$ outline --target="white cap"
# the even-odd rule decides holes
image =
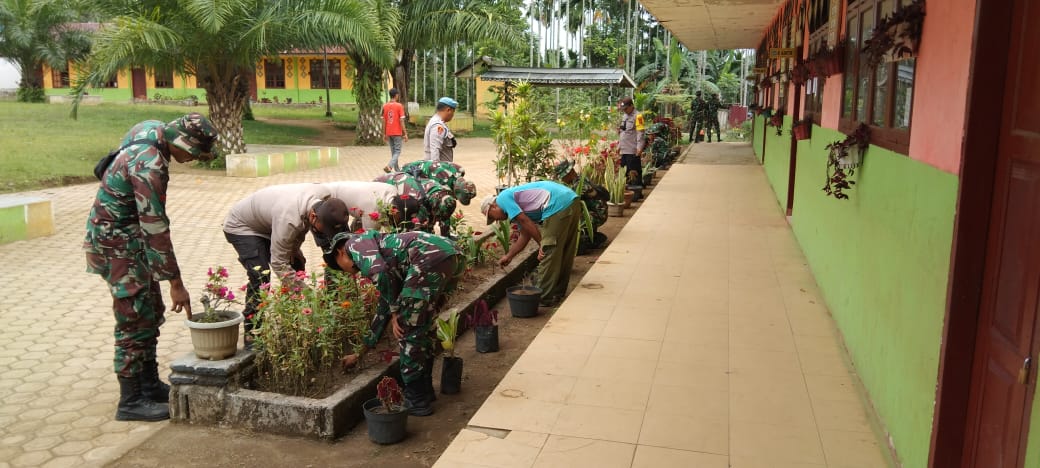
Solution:
[[[482,200],[481,207],[481,213],[487,216],[487,223],[488,225],[492,224],[495,220],[490,219],[489,210],[491,206],[495,201],[495,195],[488,195]]]

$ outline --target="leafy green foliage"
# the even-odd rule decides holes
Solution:
[[[450,357],[455,357],[454,348],[458,330],[459,315],[457,311],[454,311],[449,314],[449,318],[445,320],[439,317],[435,321],[436,332],[445,351],[447,351]]]
[[[531,87],[530,83],[520,83],[515,88],[517,99],[512,109],[507,112],[497,110],[492,117],[493,138],[498,149],[498,157],[496,161],[496,169],[499,180],[514,183],[518,181],[530,182],[539,178],[549,178],[552,173],[555,161],[555,149],[552,136],[546,129],[544,124],[535,115],[530,102]]]
[[[88,32],[64,26],[79,20],[79,14],[68,2],[56,0],[0,0],[0,56],[11,60],[22,74],[17,97],[20,102],[44,102],[44,97],[41,83],[35,72],[44,64],[59,70],[67,70],[68,61],[78,59],[86,55],[90,44]]]

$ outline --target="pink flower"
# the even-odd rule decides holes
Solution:
[[[265,290],[265,291],[270,289],[271,285],[270,283],[262,283],[260,287],[261,290]]]
[[[226,278],[229,276],[227,268],[223,267],[222,266],[218,272],[221,277]]]
[[[304,315],[311,315],[312,313],[312,309],[310,308],[303,308],[301,312]]]
[[[303,280],[307,279],[307,275],[306,271],[298,271],[294,274],[297,280]]]
[[[413,217],[411,221],[412,223],[417,225],[420,224],[420,220],[416,217]]]
[[[244,284],[238,289],[241,291],[246,291],[248,287],[248,284]]]
[[[226,298],[226,299],[230,301],[235,299],[235,295],[230,291],[228,291]]]
[[[221,287],[219,290],[218,295],[221,297],[226,297],[227,293],[229,292],[227,287]]]
[[[213,276],[213,269],[211,268],[209,268],[207,272],[208,277],[209,276]]]
[[[322,333],[324,329],[323,327],[318,327],[317,329],[317,333]]]
[[[374,221],[378,221],[380,216],[379,213],[375,212],[371,212],[373,213],[369,213],[369,217]]]

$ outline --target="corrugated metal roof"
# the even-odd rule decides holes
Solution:
[[[534,85],[568,87],[613,85],[628,88],[633,88],[634,84],[631,78],[621,69],[594,68],[541,68],[507,67],[492,66],[480,76],[484,81],[511,82],[525,81]]]

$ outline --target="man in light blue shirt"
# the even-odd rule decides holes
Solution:
[[[506,266],[533,239],[540,245],[538,257],[539,263],[537,271],[539,287],[542,291],[541,305],[547,307],[555,305],[565,296],[577,246],[579,224],[582,217],[582,209],[576,193],[567,186],[551,181],[540,181],[520,185],[503,190],[499,195],[485,197],[480,210],[487,216],[487,224],[507,219],[519,227],[519,238],[499,261],[499,265]]]

